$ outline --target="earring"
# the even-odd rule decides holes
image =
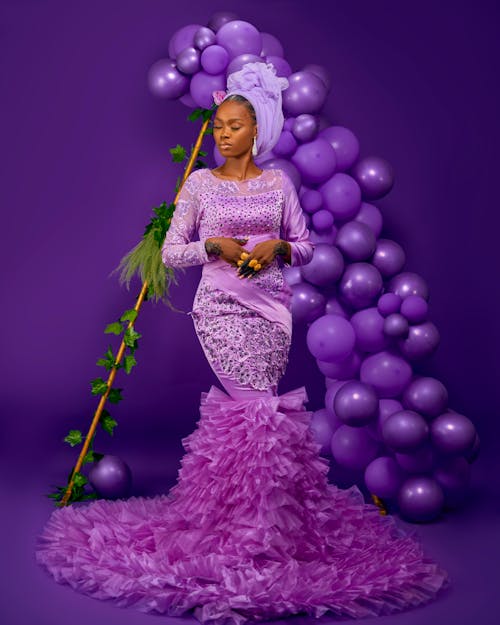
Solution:
[[[253,156],[256,156],[258,152],[256,141],[256,137],[255,135],[253,139],[253,143],[252,152]]]

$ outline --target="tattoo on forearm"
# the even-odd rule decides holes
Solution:
[[[279,241],[274,247],[274,251],[275,255],[287,256],[288,252],[288,247],[287,242],[283,241]]]
[[[206,241],[205,244],[205,248],[208,254],[213,254],[219,256],[221,256],[220,255],[222,251],[220,244],[216,243],[217,242]]]

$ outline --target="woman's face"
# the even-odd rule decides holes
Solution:
[[[257,133],[257,127],[245,105],[241,103],[230,101],[225,101],[218,108],[213,123],[213,134],[215,142],[221,155],[226,158],[231,157],[237,157],[252,151],[253,138]]]

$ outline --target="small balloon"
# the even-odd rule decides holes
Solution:
[[[426,476],[411,476],[405,480],[398,494],[398,505],[403,516],[412,521],[429,521],[438,517],[442,510],[444,503],[444,494],[442,488],[434,478]]]
[[[331,144],[335,151],[337,159],[337,171],[341,172],[350,169],[358,159],[360,146],[358,140],[352,131],[345,127],[341,126],[329,126],[320,131],[319,136],[323,137]]]
[[[353,427],[346,425],[341,425],[334,433],[332,437],[331,446],[332,454],[336,462],[343,466],[353,470],[364,470],[370,462],[376,458],[379,448],[379,444],[369,433],[366,427]]]
[[[369,227],[377,240],[381,232],[383,224],[383,220],[381,212],[375,205],[365,202],[361,202],[360,208],[357,214],[355,215],[354,220],[363,223]],[[378,250],[376,246],[375,251]]]
[[[318,291],[315,287],[307,283],[301,282],[292,286],[292,291],[291,308],[293,321],[297,323],[310,323],[323,315],[325,310],[325,298],[323,294]]]
[[[436,350],[440,341],[440,334],[435,324],[429,321],[422,323],[409,326],[407,337],[399,339],[398,344],[400,350],[406,359],[412,361],[419,360],[432,355]]]
[[[283,108],[286,113],[296,116],[305,113],[316,113],[320,111],[325,101],[327,93],[327,89],[323,81],[314,73],[307,71],[299,71],[288,76],[289,84],[288,88],[282,92]]]
[[[294,137],[301,142],[308,142],[313,140],[316,136],[318,132],[319,123],[317,118],[315,116],[308,114],[301,114],[295,118],[292,130]]]
[[[348,425],[357,427],[366,425],[374,419],[378,412],[378,398],[374,389],[369,385],[363,383],[358,380],[352,380],[343,384],[336,394],[334,401],[334,412]]]
[[[284,58],[274,55],[269,55],[265,57],[266,63],[270,63],[274,66],[277,77],[284,77],[288,78],[292,74],[292,70],[290,65]]]
[[[277,142],[273,148],[273,152],[279,157],[290,157],[295,151],[297,147],[297,142],[292,133],[288,130],[283,130]]]
[[[306,189],[301,196],[301,205],[303,210],[311,214],[321,209],[322,205],[322,197],[320,192],[314,189]]]
[[[373,353],[381,351],[389,346],[389,341],[385,336],[383,331],[384,325],[384,318],[381,316],[376,307],[369,307],[361,310],[353,314],[350,320],[356,335],[356,347],[362,351]]]
[[[314,213],[311,218],[312,224],[314,228],[317,232],[323,232],[331,230],[334,223],[334,219],[332,214],[328,211],[323,209]]]
[[[412,272],[403,272],[397,274],[392,278],[387,286],[387,290],[400,295],[403,300],[410,295],[418,295],[425,300],[429,300],[429,290],[426,282],[419,274]]]
[[[406,410],[402,410],[391,415],[384,423],[382,427],[383,440],[388,446],[397,451],[403,452],[414,449],[421,445],[428,439],[429,433],[429,427],[423,417],[415,411]]]
[[[261,57],[265,57],[271,55],[280,57],[284,57],[284,51],[283,46],[279,40],[273,35],[269,33],[263,32],[261,33],[262,41],[262,48],[260,54]]]
[[[401,307],[401,313],[410,323],[419,323],[424,321],[427,319],[428,311],[428,304],[426,300],[420,296],[409,294],[403,301]]]
[[[376,247],[371,261],[375,267],[379,270],[382,276],[389,278],[401,271],[406,261],[406,255],[402,247],[395,241],[388,239],[379,239],[376,243]]]
[[[309,185],[322,183],[329,179],[335,170],[336,164],[335,152],[328,142],[321,137],[298,146],[291,159],[302,175],[303,182]],[[300,116],[296,120],[296,124]]]
[[[232,59],[229,64],[227,68],[226,73],[229,77],[229,74],[236,72],[242,69],[244,65],[248,63],[263,62],[261,57],[257,55],[245,53],[246,54],[240,54]]]
[[[317,360],[317,364],[320,371],[327,377],[342,380],[346,380],[351,379],[358,375],[360,369],[361,359],[360,353],[354,350],[352,353],[343,360],[339,362],[329,362]]]
[[[379,199],[387,195],[392,188],[394,183],[394,172],[392,167],[388,161],[382,157],[372,156],[368,156],[359,160],[351,169],[351,173],[361,188],[364,198],[371,199]]]
[[[460,456],[459,457],[447,458],[440,461],[434,472],[434,477],[443,489],[446,504],[450,507],[454,507],[458,506],[464,502],[466,498],[470,477],[470,465],[464,457]]]
[[[435,418],[446,410],[448,402],[448,393],[444,384],[435,378],[427,376],[422,376],[414,379],[405,391],[403,397],[403,403],[406,408],[417,411],[429,419]]]
[[[331,211],[335,218],[343,221],[351,219],[358,213],[361,203],[361,191],[359,185],[350,175],[340,172],[335,174],[318,189],[322,195],[325,208]]]
[[[176,58],[176,65],[179,71],[190,75],[196,73],[200,68],[200,51],[193,46],[189,46],[180,52]]]
[[[214,104],[213,96],[213,91],[225,90],[226,81],[224,75],[211,75],[204,71],[200,71],[191,78],[190,91],[191,95],[198,106],[208,109]]]
[[[178,29],[173,35],[170,40],[168,48],[168,54],[171,59],[176,59],[177,55],[184,49],[194,45],[194,38],[196,34],[202,27],[200,24],[189,24]]]
[[[308,71],[314,74],[320,78],[328,91],[330,89],[331,83],[330,77],[327,68],[321,65],[315,64],[308,64],[301,69],[304,71]]]
[[[229,54],[222,46],[216,45],[210,45],[204,49],[201,55],[201,64],[204,70],[209,74],[215,75],[224,73],[229,63]]]
[[[344,267],[344,261],[342,255],[338,249],[329,245],[320,243],[316,245],[313,254],[312,260],[307,264],[302,267],[302,274],[305,280],[317,286],[324,286],[335,283],[342,274]]]
[[[457,455],[466,454],[472,447],[475,441],[476,431],[474,425],[470,419],[464,415],[449,410],[434,419],[431,424],[431,438],[434,445],[441,453],[446,454]]]
[[[399,312],[402,302],[402,298],[398,295],[394,293],[385,293],[380,296],[377,305],[378,310],[383,317],[386,317],[392,314]]]
[[[396,338],[400,338],[408,336],[409,326],[407,319],[399,313],[394,313],[387,316],[384,321],[383,332],[387,337]]]
[[[90,469],[88,475],[89,482],[102,497],[113,499],[124,497],[129,494],[131,484],[132,476],[130,468],[123,460],[116,456],[112,455],[105,455],[96,463]]]
[[[356,262],[347,266],[340,281],[339,287],[339,291],[343,299],[351,306],[356,309],[365,308],[374,304],[381,292],[383,287],[383,280],[378,270],[371,264],[364,262]]]
[[[354,220],[346,222],[338,230],[336,241],[336,245],[340,250],[349,260],[358,261],[366,260],[370,259],[374,252],[376,247],[376,241],[375,236],[370,228],[364,224]]]
[[[151,66],[148,72],[148,85],[151,92],[155,95],[163,98],[174,99],[183,95],[188,91],[190,82],[188,77],[179,72],[173,59],[160,59]]]
[[[206,27],[202,27],[195,33],[193,41],[194,45],[201,51],[214,44],[216,37],[214,31]]]
[[[432,447],[428,441],[427,443],[408,452],[399,452],[395,454],[395,459],[402,468],[409,473],[423,473],[430,472],[434,467],[436,455]]]
[[[230,11],[218,11],[213,13],[208,22],[208,27],[215,32],[218,32],[222,26],[233,20],[238,20],[238,15]]]

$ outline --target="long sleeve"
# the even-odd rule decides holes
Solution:
[[[191,241],[199,227],[199,211],[198,192],[200,180],[199,173],[196,169],[188,177],[183,186],[168,230],[161,251],[163,263],[168,267],[177,268],[203,264],[210,261],[205,248],[205,240]]]
[[[282,219],[282,238],[290,243],[291,249],[291,265],[294,266],[307,264],[312,258],[314,249],[314,245],[309,239],[309,233],[296,190],[288,175],[282,171],[283,181],[284,205]]]

